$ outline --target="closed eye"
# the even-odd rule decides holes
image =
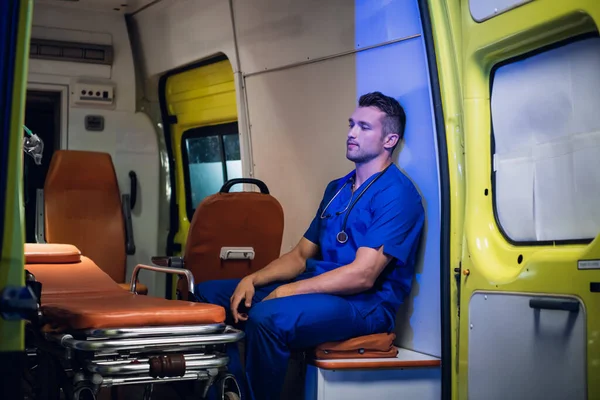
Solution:
[[[366,122],[362,121],[358,121],[358,124],[362,131],[363,130],[371,130],[372,128],[370,124]],[[349,128],[353,128],[356,124],[352,119],[349,119]]]

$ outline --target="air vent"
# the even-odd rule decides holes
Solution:
[[[83,43],[58,41],[32,38],[30,44],[30,58],[87,63],[111,65],[113,60],[113,50],[112,46]]]

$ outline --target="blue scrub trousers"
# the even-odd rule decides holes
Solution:
[[[242,368],[236,344],[228,345],[228,354],[230,358],[229,371],[235,375],[241,388],[243,398],[257,400],[279,400],[281,395],[291,351],[306,350],[324,342],[344,340],[354,337],[376,333],[389,332],[394,328],[394,316],[381,305],[363,318],[351,302],[342,297],[324,294],[308,294],[261,301],[279,286],[285,283],[276,283],[257,288],[248,315],[248,320],[234,326],[230,308],[230,299],[240,279],[202,282],[196,286],[196,296],[199,301],[223,306],[227,313],[227,323],[245,331],[245,377]],[[302,274],[294,280],[307,279],[310,275]]]

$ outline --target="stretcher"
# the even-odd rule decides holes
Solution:
[[[241,398],[239,387],[233,376],[227,372],[228,359],[225,348],[227,344],[241,341],[244,333],[225,324],[225,309],[216,305],[157,298],[136,294],[137,276],[141,269],[186,276],[190,293],[194,292],[194,278],[188,270],[154,266],[139,265],[134,269],[130,290],[123,289],[90,259],[82,255],[76,247],[70,245],[48,244],[25,244],[26,282],[38,297],[38,312],[26,324],[26,347],[31,364],[30,377],[40,389],[36,391],[36,398],[58,399],[61,391],[68,400],[95,399],[100,388],[136,384],[146,384],[145,398],[149,398],[154,384],[178,381],[197,381],[194,385],[199,392],[198,398],[204,398],[211,385],[217,385],[220,398],[232,400]]]

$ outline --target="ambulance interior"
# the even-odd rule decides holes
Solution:
[[[361,94],[379,90],[398,99],[407,112],[406,140],[394,160],[413,180],[424,198],[427,220],[412,292],[397,318],[395,346],[400,349],[396,358],[362,362],[362,366],[329,362],[289,371],[288,399],[305,392],[306,398],[363,398],[367,386],[371,396],[413,393],[412,398],[441,398],[441,313],[440,309],[441,183],[433,94],[419,1],[366,2],[330,1],[326,2],[173,0],[36,0],[34,5],[27,91],[25,125],[45,143],[40,166],[27,156],[24,161],[26,242],[71,243],[126,289],[136,264],[152,264],[151,257],[181,254],[195,206],[207,196],[216,193],[227,180],[248,177],[260,179],[283,208],[284,226],[280,252],[291,250],[309,225],[327,183],[348,173],[354,166],[345,158],[347,120]],[[175,276],[143,269],[139,274],[138,289],[150,296],[171,298]],[[70,226],[77,217],[89,226],[89,236]],[[112,222],[123,206],[125,221],[116,225]],[[236,185],[231,191],[256,190],[252,185]],[[119,186],[112,184],[111,164]]]
[[[42,139],[44,146],[40,166],[30,157],[24,156],[24,200],[27,243],[59,243],[73,245],[126,290],[137,265],[153,265],[153,257],[182,255],[196,206],[233,178],[255,178],[263,182],[283,210],[283,232],[278,252],[287,252],[297,243],[313,217],[327,183],[348,173],[354,166],[345,158],[347,120],[361,94],[378,90],[399,99],[407,114],[405,140],[393,161],[414,181],[424,199],[426,221],[412,292],[397,316],[395,345],[399,354],[393,358],[332,360],[290,366],[284,398],[330,399],[399,398],[439,399],[442,395],[442,353],[449,350],[448,332],[442,332],[442,296],[450,278],[443,225],[447,178],[443,161],[445,147],[431,39],[424,29],[429,17],[421,12],[425,2],[414,0],[372,1],[184,0],[34,0],[25,118],[25,126]],[[155,298],[172,299],[178,276],[145,269],[139,271],[138,294]],[[100,395],[118,395],[114,387],[140,388],[148,395],[149,381],[105,377]],[[259,190],[252,184],[232,186],[232,192]],[[79,391],[77,397],[92,398],[89,391]],[[171,376],[165,383],[185,380]]]

